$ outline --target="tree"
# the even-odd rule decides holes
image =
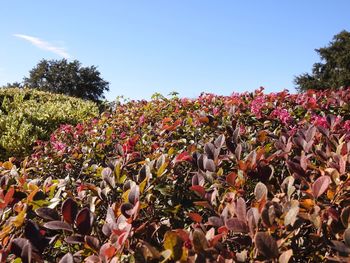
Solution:
[[[97,101],[106,97],[103,96],[104,91],[109,91],[109,83],[100,77],[100,73],[95,66],[87,67],[82,67],[80,62],[76,60],[69,62],[65,59],[59,60],[48,60],[42,59],[29,73],[29,77],[24,77],[24,86],[45,91],[64,94],[89,100]]]
[[[328,46],[314,50],[320,55],[321,62],[313,64],[312,74],[306,73],[300,75],[295,78],[294,82],[297,86],[297,90],[302,91],[310,89],[322,90],[329,88],[337,88],[350,86],[350,32],[344,30],[333,37],[333,41],[330,42]]]

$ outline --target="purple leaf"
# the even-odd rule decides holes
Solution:
[[[265,232],[257,232],[255,236],[255,244],[259,253],[269,259],[277,258],[279,254],[277,243],[275,239],[272,236]]]
[[[45,207],[41,207],[43,208],[38,208],[35,212],[38,216],[44,219],[52,221],[59,220],[60,218],[60,217],[57,211],[53,209]]]
[[[113,170],[112,172],[111,168],[107,167],[108,168],[104,168],[101,173],[102,177],[103,180],[112,188],[116,187],[115,186],[115,178],[113,174]]]
[[[222,147],[225,143],[225,137],[222,133],[215,141],[214,143],[217,149],[218,147],[219,149],[222,148]]]
[[[121,212],[126,218],[130,218],[132,215],[132,210],[134,207],[135,206],[130,203],[123,203],[121,206]]]
[[[139,200],[140,190],[138,185],[133,185],[130,190],[128,197],[128,201],[132,204],[134,205]]]
[[[217,227],[219,227],[223,225],[224,224],[223,220],[220,217],[214,216],[210,217],[209,216],[207,224],[210,225]]]
[[[242,221],[237,218],[231,218],[226,221],[226,227],[230,230],[234,232],[241,233],[247,233],[249,230],[247,224],[243,221]]]
[[[11,246],[11,252],[16,255],[16,256],[26,260],[28,262],[32,261],[31,260],[32,252],[32,248],[30,243],[29,240],[28,240],[24,238],[17,238],[13,240]]]
[[[84,243],[84,238],[82,236],[78,235],[71,235],[73,236],[69,236],[65,238],[65,242],[67,242],[69,244],[80,244]]]
[[[245,200],[241,197],[239,198],[238,199],[236,205],[236,209],[235,213],[238,219],[244,222],[245,220],[246,222],[246,204]]]
[[[99,251],[100,246],[100,242],[99,241],[96,237],[90,236],[85,236],[85,243],[91,248],[96,251]]]
[[[328,188],[328,187],[331,182],[331,178],[328,176],[323,175],[323,176],[320,177],[313,183],[312,188],[312,192],[315,198],[317,198],[323,194]]]
[[[78,211],[78,204],[71,198],[69,198],[63,202],[62,207],[61,209],[64,221],[72,225],[74,222],[74,220]]]
[[[348,228],[350,221],[350,206],[348,206],[342,210],[341,215],[341,220],[345,228]]]
[[[267,188],[264,183],[258,182],[255,187],[254,192],[255,197],[257,201],[259,201],[263,199],[263,198],[267,196],[267,192],[268,192]]]
[[[81,210],[80,210],[76,217],[76,221],[75,219],[77,230],[78,228],[78,233],[85,235],[90,234],[92,228],[93,220],[93,216],[89,208],[85,208]]]
[[[73,231],[72,227],[68,223],[61,221],[51,221],[44,224],[44,227],[51,230],[63,230],[72,232]]]
[[[260,219],[260,215],[258,209],[254,207],[251,207],[247,212],[247,217],[249,229],[251,233],[254,233],[254,231],[258,225],[259,219]]]
[[[73,255],[71,253],[67,253],[64,257],[63,256],[59,262],[60,263],[74,263]]]

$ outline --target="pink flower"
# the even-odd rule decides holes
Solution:
[[[328,123],[326,117],[314,115],[313,117],[312,115],[311,121],[314,125],[318,126],[322,126],[323,127],[328,128]]]
[[[213,110],[213,114],[214,116],[218,116],[220,112],[220,109],[217,107],[216,106]]]
[[[289,136],[292,137],[295,135],[298,129],[297,126],[293,126],[289,128],[288,133]]]
[[[138,125],[141,126],[145,123],[145,116],[143,115],[139,118]]]
[[[349,133],[350,129],[350,120],[348,120],[344,122],[344,126],[343,126],[345,130],[347,130]]]
[[[54,149],[58,152],[64,152],[67,146],[65,146],[67,145],[61,142],[52,141],[51,144]]]
[[[281,119],[280,120],[283,124],[287,124],[291,119],[291,115],[289,113],[286,109],[276,108],[278,109],[274,109],[271,113],[270,117],[275,118]]]
[[[256,117],[261,118],[261,110],[263,107],[265,103],[265,98],[262,96],[258,96],[252,101],[250,107],[251,105],[251,112],[255,114]]]
[[[60,126],[60,130],[65,133],[71,133],[72,131],[72,127],[73,129],[72,125],[66,124]]]

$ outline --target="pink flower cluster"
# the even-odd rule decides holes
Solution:
[[[272,111],[270,117],[276,118],[280,119],[280,120],[283,124],[287,124],[292,118],[288,110],[282,108],[277,108]]]
[[[52,141],[51,144],[54,149],[58,152],[64,152],[67,146],[67,145],[61,142],[57,141],[58,142]]]
[[[314,115],[313,115],[311,119],[311,122],[316,126],[321,126],[327,128],[328,126],[327,118],[322,116]]]
[[[251,112],[255,114],[256,117],[261,118],[261,114],[262,114],[261,110],[266,102],[264,97],[262,96],[258,96],[252,101],[250,107],[251,105]]]
[[[348,120],[344,122],[344,126],[343,126],[345,130],[349,131],[350,133],[350,120]]]

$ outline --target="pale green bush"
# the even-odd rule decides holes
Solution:
[[[55,94],[29,89],[9,88],[11,89],[0,89],[0,161],[11,156],[22,157],[30,153],[32,146],[37,139],[44,140],[48,139],[50,134],[62,124],[70,124],[74,125],[85,120],[98,116],[98,106],[93,102],[87,101],[63,95]]]

